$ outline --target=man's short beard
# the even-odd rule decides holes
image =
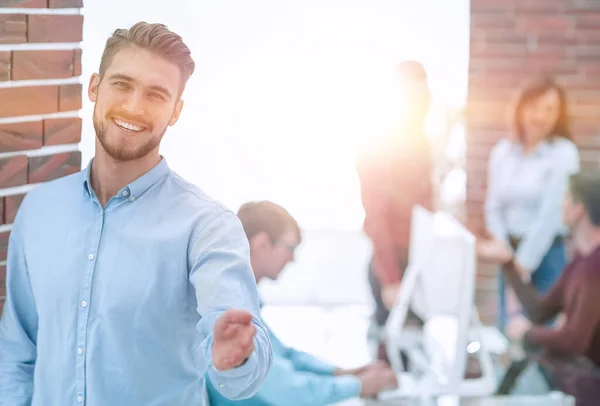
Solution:
[[[97,117],[95,109],[94,108],[93,123],[96,135],[103,148],[110,157],[118,161],[125,162],[139,159],[144,157],[150,153],[153,150],[159,146],[160,142],[166,131],[166,126],[160,133],[149,140],[144,144],[136,149],[128,150],[119,146],[114,146],[109,143],[105,136],[106,130],[106,126]]]

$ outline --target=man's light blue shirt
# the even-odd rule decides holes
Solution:
[[[222,396],[214,386],[208,381],[207,386],[211,406],[323,406],[337,403],[360,395],[362,385],[356,376],[334,376],[335,367],[307,353],[285,346],[269,328],[269,333],[274,355],[274,363],[266,379],[256,395],[246,400],[232,401]]]
[[[250,263],[248,241],[236,216],[170,170],[164,158],[152,170],[122,189],[102,208],[90,183],[90,164],[86,170],[37,187],[26,196],[19,211],[10,236],[7,270],[7,297],[0,325],[0,405],[69,406],[167,406],[202,405],[206,374],[222,394],[230,398],[242,399],[256,394],[272,363],[272,350],[267,330],[260,320],[257,289]],[[228,308],[245,309],[253,315],[256,328],[255,351],[244,365],[228,371],[217,371],[212,365],[212,332],[216,319]]]

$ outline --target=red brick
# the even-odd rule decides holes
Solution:
[[[0,4],[0,8],[45,8],[47,7],[47,0],[3,0]]]
[[[82,30],[83,16],[79,15],[30,15],[28,18],[28,42],[33,43],[66,42],[78,42],[82,41]]]
[[[83,7],[83,1],[81,0],[48,0],[49,2],[49,7],[52,8],[79,8]]]
[[[23,43],[27,42],[27,20],[25,15],[17,14],[4,14],[0,16],[0,44],[6,44]]]
[[[51,51],[14,51],[12,65],[12,80],[52,79],[53,78],[67,78],[73,76],[74,60],[74,52],[71,50],[53,50]]]
[[[6,152],[24,150],[30,150],[37,149],[42,147],[43,131],[42,121],[35,122],[28,122],[8,124],[0,124],[0,152]]]
[[[529,33],[545,33],[554,32],[555,30],[566,31],[570,29],[574,26],[573,20],[567,16],[562,16],[556,13],[548,15],[542,14],[538,14],[516,15],[516,22],[517,28]]]
[[[59,93],[59,111],[65,111],[78,110],[82,108],[82,84],[70,84],[68,85],[61,85]]]
[[[488,58],[495,57],[500,57],[513,58],[516,60],[523,57],[528,54],[528,49],[526,44],[512,44],[514,43],[506,44],[501,43],[483,47],[480,49],[471,49],[470,53],[472,57],[484,57]]]
[[[474,29],[471,35],[479,39],[483,40],[486,45],[489,46],[493,44],[507,44],[509,43],[526,44],[528,37],[526,33],[517,31],[512,27],[494,27],[490,28],[484,28]]]
[[[598,29],[600,26],[600,13],[586,13],[581,15],[577,16],[575,23],[575,27],[579,30],[580,29]]]
[[[26,194],[19,194],[17,195],[10,195],[4,197],[4,213],[3,220],[5,224],[11,224],[14,222],[18,209],[24,198]]]
[[[50,145],[71,144],[80,142],[82,129],[82,120],[79,118],[67,118],[63,119],[52,119],[44,120],[44,145]]]
[[[523,14],[527,12],[532,13],[564,12],[567,6],[568,1],[564,0],[521,0],[516,2],[515,7],[515,11],[521,14]]]
[[[80,49],[76,49],[75,51],[74,49],[73,72],[73,76],[81,76],[82,74],[82,62],[81,64],[82,50]]]
[[[81,168],[81,154],[78,150],[74,152],[60,153],[55,155],[31,157],[29,159],[29,183],[37,183],[49,181],[55,179],[78,172]]]
[[[585,29],[577,29],[574,35],[577,39],[577,44],[587,45],[591,45],[600,42],[600,28],[596,27],[597,28]],[[599,21],[600,24],[600,18]]]
[[[568,12],[575,11],[583,13],[588,13],[596,11],[600,11],[600,3],[596,0],[577,0],[575,1],[571,1],[567,2],[567,8],[566,6]]]
[[[6,295],[6,265],[1,265],[0,268],[0,297],[5,297]]]
[[[0,314],[4,313],[3,312],[3,308],[5,301],[6,300],[0,300]]]
[[[25,155],[16,156],[0,159],[0,188],[6,188],[19,186],[27,183],[28,159]]]
[[[10,231],[8,231],[0,233],[0,261],[6,261],[7,258],[8,246]]]
[[[0,81],[5,81],[10,80],[11,53],[10,51],[0,51]]]
[[[52,113],[58,112],[58,86],[28,86],[24,87],[0,88],[0,118]]]
[[[510,13],[515,10],[516,0],[501,0],[503,1],[495,0],[475,0],[470,2],[471,13],[494,12],[505,12]]]
[[[4,221],[4,211],[5,213],[4,204],[4,198],[0,198],[0,214],[1,212],[0,219],[0,224],[5,224]]]
[[[471,29],[483,28],[483,29],[496,27],[509,28],[514,27],[515,25],[514,15],[511,13],[474,13],[472,12],[470,17],[471,23]],[[475,0],[471,4],[475,3]]]

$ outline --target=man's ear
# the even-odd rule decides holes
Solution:
[[[91,76],[88,88],[88,96],[90,101],[94,103],[97,101],[98,87],[99,87],[100,79],[99,74],[95,73]]]
[[[251,238],[249,242],[250,242],[251,249],[255,250],[258,249],[263,249],[270,245],[270,240],[269,235],[265,232],[264,231],[258,233]]]
[[[184,102],[182,99],[179,99],[176,104],[173,113],[169,122],[169,126],[173,126],[178,120],[182,110]]]

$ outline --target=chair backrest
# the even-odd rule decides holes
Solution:
[[[405,272],[395,305],[391,312],[386,329],[388,347],[392,348],[401,338],[401,331],[408,312],[409,305],[425,322],[423,330],[423,346],[426,357],[430,360],[429,364],[438,384],[444,387],[457,390],[464,376],[466,365],[466,351],[471,312],[474,296],[476,257],[475,238],[463,225],[450,215],[439,212],[434,215],[421,208],[416,207],[413,211],[409,264]],[[400,364],[394,351],[389,351],[390,361],[394,364]],[[396,369],[402,366],[392,365]]]
[[[408,256],[408,263],[414,267],[427,268],[431,260],[432,245],[434,238],[434,214],[421,206],[415,205],[412,210],[409,251]],[[415,290],[412,296],[410,307],[413,312],[422,319],[425,319],[427,314],[427,303],[423,289],[423,282],[419,277],[416,282]]]
[[[463,225],[450,215],[438,211],[434,220],[434,236],[432,245],[431,260],[426,268],[421,272],[420,279],[427,311],[424,329],[424,344],[426,353],[431,360],[431,364],[441,383],[457,390],[464,376],[466,365],[469,326],[474,298],[476,270],[476,239]]]

